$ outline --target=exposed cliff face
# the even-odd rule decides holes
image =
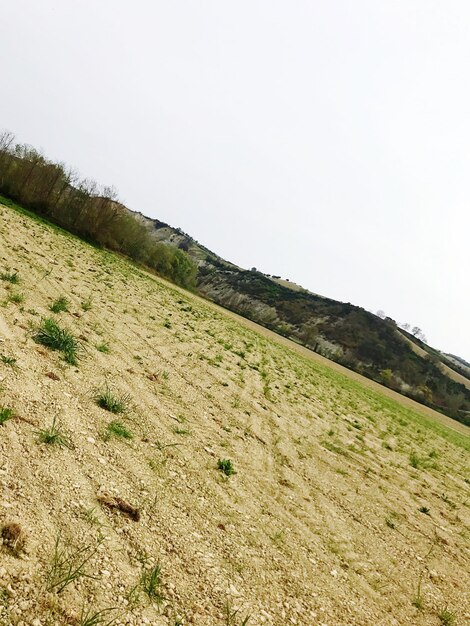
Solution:
[[[256,321],[260,323],[274,327],[280,324],[281,320],[275,307],[258,298],[232,286],[227,278],[226,274],[216,270],[211,271],[207,269],[207,265],[201,268],[198,277],[198,286],[200,293],[209,299],[222,305],[227,308]]]
[[[418,341],[411,335],[405,336],[398,331],[396,323],[390,318],[382,319],[358,306],[329,299],[254,270],[245,270],[226,261],[200,244],[181,230],[138,214],[139,219],[145,224],[157,241],[176,246],[187,252],[198,265],[197,287],[200,294],[222,306],[246,317],[348,367],[450,415],[465,423],[470,423],[470,391],[467,385],[449,375],[443,365],[458,368],[448,358]],[[418,343],[421,350],[415,350],[409,341]],[[461,363],[458,371],[462,374]]]

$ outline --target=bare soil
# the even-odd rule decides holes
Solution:
[[[20,283],[0,282],[0,407],[15,411],[0,427],[0,624],[9,626],[84,625],[98,610],[113,609],[87,624],[175,626],[181,624],[240,626],[279,625],[358,626],[466,624],[470,620],[469,430],[393,394],[157,278],[110,253],[92,247],[12,209],[0,205],[0,272],[18,272]],[[35,328],[48,316],[70,331],[83,346],[76,366],[66,363],[62,355],[34,342]],[[95,395],[106,387],[126,404],[122,413],[114,414],[98,406]],[[69,311],[52,314],[50,304],[61,295],[69,299]],[[54,420],[63,444],[41,442]],[[227,477],[218,467],[219,459],[231,460],[236,473]]]

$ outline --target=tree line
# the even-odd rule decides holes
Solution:
[[[155,241],[148,229],[118,200],[117,193],[113,187],[101,186],[91,179],[83,178],[73,169],[60,162],[51,161],[30,145],[16,143],[14,134],[3,130],[0,134],[0,193],[84,239],[98,245],[118,252],[154,270],[164,277],[186,288],[194,288],[197,268],[186,252],[175,247]]]

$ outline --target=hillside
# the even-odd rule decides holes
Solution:
[[[470,371],[462,359],[442,353],[428,346],[420,339],[421,330],[414,335],[399,327],[393,319],[379,317],[358,306],[333,300],[309,291],[280,277],[263,274],[255,269],[245,270],[223,259],[200,244],[182,230],[130,210],[117,200],[117,192],[112,188],[98,185],[95,181],[81,178],[63,163],[51,161],[31,146],[16,143],[14,134],[3,130],[0,134],[0,192],[5,195],[3,202],[8,204],[13,200],[87,241],[123,255],[179,285],[198,293],[218,304],[260,324],[326,357],[466,424],[470,424]]]
[[[17,209],[0,205],[0,378],[0,531],[0,624],[20,626],[123,624],[222,626],[298,625],[363,626],[463,624],[470,620],[470,602],[468,429],[427,409],[425,414],[362,384],[360,375],[346,376],[313,353],[237,320],[233,315],[146,272],[118,256],[92,246]],[[69,331],[78,344],[66,343],[64,354],[41,344],[46,317]]]
[[[468,375],[470,376],[470,363],[469,363],[462,358],[455,355],[450,354],[446,354],[443,356],[445,356],[455,363],[455,364],[460,366],[466,370]]]
[[[186,251],[198,266],[196,282],[199,293],[209,299],[307,347],[322,355],[448,415],[461,422],[470,424],[470,374],[462,362],[429,347],[417,338],[399,328],[392,318],[383,319],[358,306],[333,300],[253,269],[245,270],[226,261],[198,243],[188,235],[158,220],[154,220],[137,213],[138,220],[145,225],[156,241],[169,244]]]

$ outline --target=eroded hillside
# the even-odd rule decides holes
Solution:
[[[470,618],[468,437],[402,405],[242,325],[210,305],[142,271],[119,258],[0,205],[0,357],[0,411],[0,525],[4,539],[0,551],[0,624],[41,626],[56,624],[156,624],[237,625],[285,624],[333,626],[463,624]],[[61,353],[38,343],[37,329],[49,317],[78,341],[78,365],[67,364]],[[98,405],[101,392],[122,403],[100,402],[123,411],[114,413]],[[54,314],[49,308],[62,297],[65,310]]]

